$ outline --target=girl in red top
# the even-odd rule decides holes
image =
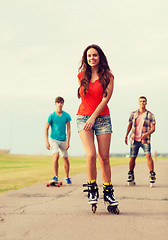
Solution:
[[[111,97],[113,92],[114,82],[114,77],[111,72],[105,55],[99,46],[93,44],[87,47],[84,51],[82,58],[78,76],[79,85],[78,94],[78,98],[81,98],[81,103],[78,110],[77,115],[77,123],[78,131],[86,153],[87,159],[88,190],[88,194],[89,204],[97,204],[98,198],[99,197],[98,188],[96,182],[97,175],[96,160],[96,150],[94,140],[94,134],[96,135],[98,146],[98,158],[101,166],[102,174],[104,194],[104,200],[108,205],[108,210],[113,209],[117,209],[118,201],[114,198],[113,191],[114,193],[113,187],[111,181],[111,171],[109,157],[109,153],[111,138],[112,128],[110,114],[107,104]]]

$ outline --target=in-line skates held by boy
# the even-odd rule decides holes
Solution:
[[[104,183],[103,186],[103,188],[104,202],[107,207],[107,211],[114,214],[119,214],[118,203],[118,201],[114,198],[113,191],[114,193],[113,187],[111,183]],[[83,187],[87,187],[88,188],[84,190],[84,192],[88,192],[88,204],[92,206],[92,210],[94,214],[96,212],[99,195],[99,190],[97,184],[95,180],[91,180],[93,181],[89,181],[87,184],[83,184]]]
[[[128,185],[132,185],[131,186],[135,185],[134,177],[134,173],[135,163],[138,153],[140,146],[144,151],[144,153],[147,159],[147,161],[149,169],[149,177],[150,187],[152,187],[155,182],[156,178],[155,176],[156,174],[154,171],[154,162],[151,155],[151,150],[150,139],[151,135],[155,130],[155,124],[156,124],[154,115],[149,111],[146,109],[147,101],[146,97],[142,96],[139,99],[139,109],[135,111],[132,112],[130,116],[125,139],[125,143],[128,144],[127,139],[129,133],[131,130],[130,140],[131,144],[130,149],[130,160],[129,165],[128,180],[127,178]]]

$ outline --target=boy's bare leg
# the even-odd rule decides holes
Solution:
[[[64,163],[65,174],[66,178],[69,178],[69,170],[70,166],[68,157],[63,157]]]
[[[150,153],[145,155],[146,156],[149,169],[149,171],[154,171],[154,162]]]
[[[135,165],[135,163],[136,157],[131,157],[130,160],[129,165],[129,169],[130,171],[134,171]]]
[[[54,153],[53,156],[53,166],[54,176],[57,176],[58,178],[58,174],[59,162],[58,164],[59,157],[59,153]]]

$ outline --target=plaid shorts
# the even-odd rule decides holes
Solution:
[[[144,153],[145,155],[151,153],[151,147],[150,143],[141,144],[143,143],[136,141],[133,142],[135,143],[131,143],[130,150],[130,157],[136,157],[138,155],[139,149],[141,146],[144,151]]]

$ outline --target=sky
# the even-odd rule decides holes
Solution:
[[[168,115],[167,107],[168,99],[168,70],[167,66],[168,46],[168,16],[167,12],[168,6],[167,0],[143,0],[139,1],[131,0],[84,0],[14,0],[0,0],[0,149],[9,149],[12,154],[51,154],[45,147],[44,129],[49,114],[55,111],[54,97],[61,96],[65,99],[64,110],[70,114],[72,118],[71,127],[72,131],[69,155],[76,156],[85,156],[84,150],[77,131],[76,122],[76,114],[80,101],[77,97],[78,84],[77,79],[78,70],[84,49],[89,45],[94,43],[100,46],[106,55],[111,70],[115,77],[115,85],[112,97],[108,105],[111,113],[113,130],[110,153],[129,153],[129,145],[125,145],[124,140],[131,111],[138,109],[138,98],[142,95],[147,97],[148,101],[147,107],[156,117],[156,131],[152,135],[152,152],[167,153]]]

